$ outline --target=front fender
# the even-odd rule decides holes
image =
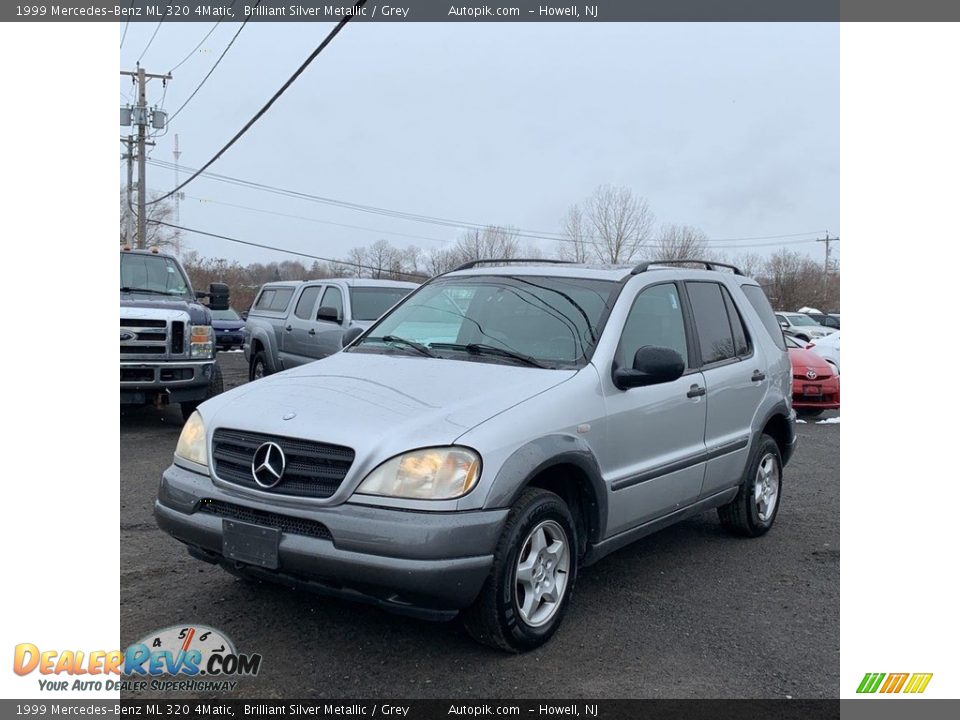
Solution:
[[[586,510],[589,516],[590,542],[597,542],[605,536],[608,510],[607,492],[597,460],[591,448],[582,438],[570,435],[557,434],[542,437],[525,444],[512,453],[501,466],[488,492],[485,504],[486,508],[499,508],[511,506],[534,477],[551,468],[563,465],[574,466],[587,480],[591,496],[590,506]]]
[[[275,373],[280,371],[278,356],[278,348],[273,333],[262,327],[250,328],[250,337],[248,341],[252,349],[254,342],[259,342],[264,348],[265,358],[267,367],[270,373]],[[251,351],[251,363],[254,355]]]

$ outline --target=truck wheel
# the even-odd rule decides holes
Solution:
[[[264,352],[262,350],[255,353],[250,363],[249,370],[249,381],[254,381],[263,378],[270,374],[266,361]]]
[[[464,614],[464,625],[473,638],[489,646],[516,653],[531,650],[547,642],[559,626],[566,611],[575,581],[578,567],[576,531],[569,509],[559,496],[540,488],[528,488],[511,508],[495,554],[491,572],[477,600]]]
[[[764,534],[771,528],[779,509],[782,484],[782,463],[779,448],[774,439],[763,433],[756,445],[747,466],[744,478],[737,495],[731,502],[718,508],[718,513],[722,526],[733,534],[750,537],[757,537]]]
[[[180,407],[183,420],[186,422],[192,414],[203,401],[213,397],[223,392],[223,378],[221,369],[218,364],[214,364],[210,382],[207,387],[206,393],[203,399],[199,401],[181,402]]]

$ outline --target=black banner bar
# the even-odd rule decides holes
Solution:
[[[199,700],[195,699],[135,700],[119,699],[112,701],[52,700],[0,701],[0,717],[60,718],[65,716],[134,717],[225,718],[291,718],[354,720],[472,720],[478,718],[496,718],[592,720],[773,720],[839,720],[842,703],[838,700],[544,700],[285,700]]]
[[[370,0],[354,19],[373,22],[672,22],[698,21],[805,22],[872,21],[960,21],[960,3],[953,0],[590,0],[575,2],[556,0],[408,0],[394,3]],[[63,0],[56,2],[41,0],[37,2],[5,2],[0,5],[0,21],[87,22],[207,22],[215,21],[240,22],[248,18],[252,22],[335,22],[352,13],[353,3],[315,0],[261,0],[258,7],[256,0],[214,0],[210,2],[183,0]]]

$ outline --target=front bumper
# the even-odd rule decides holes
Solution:
[[[170,402],[194,401],[204,399],[212,376],[215,360],[197,361],[120,361],[120,404],[142,404],[150,402],[158,395],[165,394]]]
[[[186,545],[194,557],[221,564],[231,571],[241,570],[256,577],[317,592],[373,602],[393,610],[418,615],[446,617],[471,604],[481,590],[492,565],[495,547],[508,511],[504,509],[466,512],[413,512],[345,503],[337,506],[303,508],[290,498],[269,502],[251,498],[238,491],[220,488],[207,476],[173,465],[164,472],[154,513],[159,527]],[[239,564],[223,556],[223,518],[206,510],[212,503],[252,511],[247,520],[265,512],[274,526],[282,526],[276,570]],[[329,533],[324,537],[305,534],[297,521],[306,521],[315,529],[319,522]]]
[[[794,408],[829,409],[840,409],[840,388],[839,375],[827,379],[808,380],[804,378],[794,378],[792,389],[792,404]],[[808,390],[816,389],[814,394],[809,394]]]

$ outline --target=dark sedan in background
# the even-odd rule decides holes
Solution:
[[[211,311],[217,349],[224,350],[241,349],[245,335],[244,327],[245,323],[232,308],[224,310]]]

